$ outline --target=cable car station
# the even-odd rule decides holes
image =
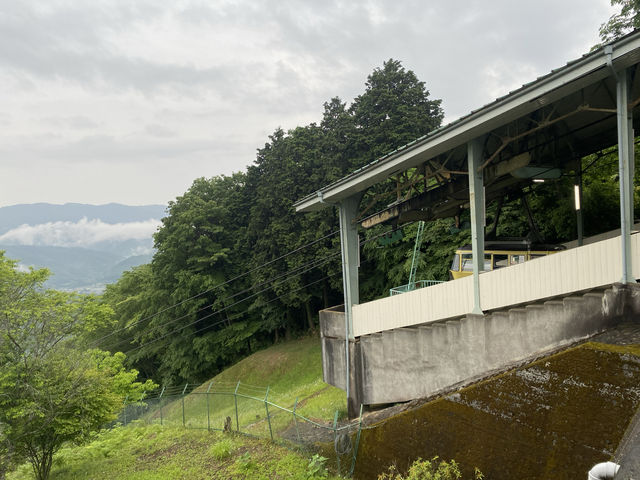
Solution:
[[[640,276],[640,236],[633,234],[634,122],[638,120],[640,99],[640,32],[635,32],[598,49],[393,152],[302,199],[295,204],[298,213],[336,207],[339,211],[343,271],[344,305],[320,312],[324,380],[346,391],[350,417],[360,405],[386,404],[430,396],[594,335],[640,311],[640,290],[635,280]],[[406,288],[404,293],[360,304],[358,282],[359,230],[382,224],[401,225],[410,222],[454,217],[467,207],[470,211],[471,235],[469,276],[420,288]],[[518,192],[534,182],[570,174],[576,178],[577,246],[502,268],[485,268],[485,205]],[[580,204],[581,158],[617,145],[619,158],[620,232],[610,238],[590,243],[583,240]],[[392,202],[382,211],[372,212],[377,195],[366,205],[362,196],[370,187],[391,184],[395,179]]]

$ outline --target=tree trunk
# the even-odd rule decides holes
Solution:
[[[305,304],[305,309],[307,318],[308,328],[311,331],[315,331],[315,328],[313,314],[310,300],[308,300]]]
[[[285,340],[288,341],[291,339],[291,326],[292,322],[291,315],[291,311],[287,309],[286,317],[285,336]]]
[[[48,480],[52,466],[53,452],[49,451],[47,451],[43,456],[42,479],[43,480]]]
[[[322,308],[326,309],[330,307],[329,303],[329,299],[328,284],[326,279],[324,279],[322,283],[323,285],[323,303],[324,307]]]

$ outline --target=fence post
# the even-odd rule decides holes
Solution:
[[[360,408],[359,425],[358,432],[356,438],[356,442],[353,454],[352,462],[349,475],[351,478],[353,475],[355,470],[355,466],[356,460],[359,444],[362,426],[362,420],[363,404],[361,404]]]
[[[296,398],[293,409],[293,417],[296,429],[298,443],[302,443],[300,441],[300,435],[297,420],[296,410],[298,401],[298,397],[296,397]]]
[[[234,392],[235,407],[236,421],[237,430],[239,433],[239,424],[238,409],[237,396],[237,392],[239,388],[240,384],[240,381],[237,382],[236,388]]]
[[[207,412],[207,418],[208,430],[209,432],[211,428],[210,425],[210,417],[209,398],[209,394],[213,381],[209,384],[206,394]]]
[[[338,410],[336,410],[334,417],[333,427],[334,435],[334,448],[336,452],[337,466],[337,472],[340,477],[341,474],[341,465],[340,456],[336,448],[335,449],[337,437],[337,428]]]
[[[184,402],[185,394],[186,390],[188,386],[188,383],[187,383],[184,388],[182,394],[182,411],[183,423],[183,427],[187,426],[186,425],[185,418],[185,400]]]
[[[128,395],[127,395],[124,400],[124,424],[126,427],[127,423],[127,405]]]
[[[142,417],[141,411],[144,412],[144,408],[142,404],[142,402],[145,396],[146,392],[147,391],[143,391],[141,395],[139,402],[138,400],[139,405],[136,405],[136,419],[140,419],[141,415]]]
[[[160,415],[161,427],[163,424],[163,418],[162,401],[162,397],[165,390],[166,386],[163,386],[162,390],[159,397],[160,407]]]
[[[264,401],[265,405],[266,415],[268,422],[271,440],[272,442],[273,440],[273,436],[272,429],[268,407],[268,402],[269,386],[267,386],[266,394],[265,397]]]

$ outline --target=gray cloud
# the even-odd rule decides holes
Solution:
[[[173,137],[177,135],[177,132],[162,125],[156,124],[149,124],[145,126],[145,132],[154,137],[163,138]]]
[[[46,125],[60,126],[61,125],[74,129],[81,130],[94,129],[98,127],[99,123],[84,115],[77,115],[75,116],[66,117],[62,116],[58,117],[54,116],[44,117],[39,119],[40,122]]]
[[[0,204],[30,201],[98,201],[85,196],[91,191],[103,201],[115,200],[138,203],[166,202],[188,185],[187,179],[244,169],[275,127],[289,128],[320,120],[323,103],[336,95],[348,102],[363,91],[367,75],[389,58],[399,59],[425,82],[433,97],[442,98],[447,120],[452,120],[584,53],[597,41],[597,28],[611,13],[608,0],[541,0],[534,2],[455,0],[444,2],[365,0],[313,2],[299,0],[170,2],[113,0],[50,0],[46,2],[0,0],[0,95],[5,113],[0,115],[1,178],[20,178],[0,193]],[[153,171],[155,181],[134,187],[137,176]],[[64,176],[85,179],[81,189],[74,190]]]
[[[11,230],[0,236],[0,244],[9,245],[28,245],[68,247],[89,247],[106,242],[133,240],[148,240],[161,224],[160,220],[152,219],[141,222],[134,222],[111,224],[105,223],[98,219],[90,220],[84,218],[77,222],[61,221],[35,225],[22,225]]]

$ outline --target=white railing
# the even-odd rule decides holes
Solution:
[[[491,310],[604,286],[620,281],[622,276],[621,261],[621,240],[619,236],[610,239],[539,258],[514,266],[484,273],[480,277],[481,307],[485,310]],[[473,310],[473,277],[468,277],[353,306],[353,324],[355,337],[391,329],[421,324],[465,315]],[[635,277],[640,279],[640,234],[631,236],[632,267]]]
[[[397,287],[391,288],[389,292],[389,296],[397,295],[411,291],[431,286],[445,282],[441,281],[435,280],[417,280],[417,281]]]

